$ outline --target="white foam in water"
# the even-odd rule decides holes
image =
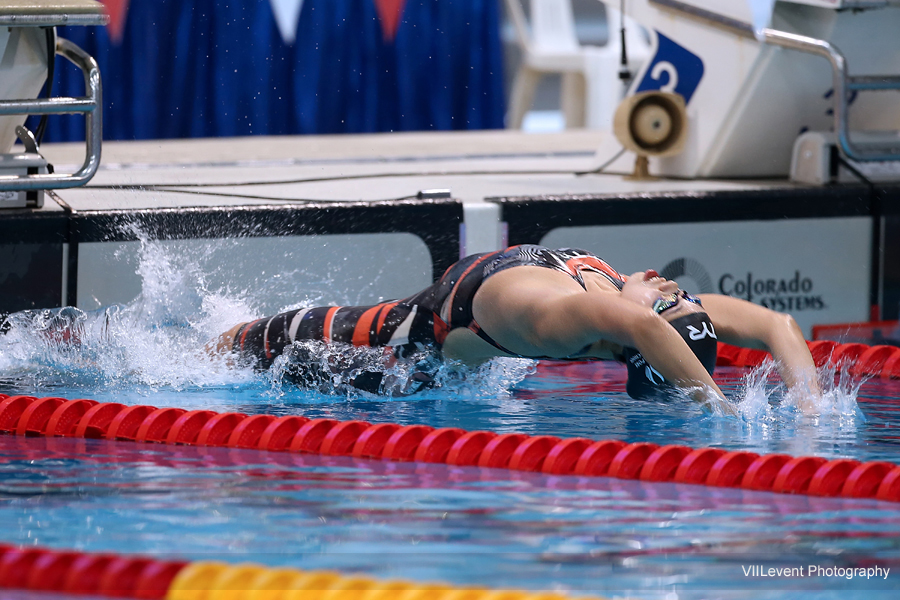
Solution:
[[[513,389],[529,375],[535,372],[537,361],[523,358],[496,358],[476,367],[468,367],[460,363],[447,361],[438,377],[442,384],[453,388],[453,398],[463,400],[473,399],[488,400],[509,400]]]
[[[142,283],[141,294],[131,302],[88,312],[75,308],[27,311],[9,316],[9,332],[0,337],[0,375],[26,386],[44,387],[65,386],[85,387],[108,386],[140,386],[182,388],[189,386],[221,385],[245,381],[253,375],[247,370],[234,368],[222,357],[212,357],[204,351],[204,345],[235,324],[256,317],[246,294],[209,290],[201,268],[203,257],[179,255],[140,235],[139,273]]]
[[[351,399],[359,397],[376,397],[349,384],[358,377],[367,373],[381,374],[378,398],[404,397],[417,391],[423,398],[428,396],[428,388],[440,388],[438,394],[441,399],[480,400],[509,400],[513,388],[535,370],[536,361],[527,359],[499,358],[487,362],[477,367],[471,367],[449,360],[441,360],[427,350],[394,361],[392,355],[381,348],[358,347],[342,344],[327,344],[317,341],[297,341],[277,359],[264,376],[269,380],[271,398],[280,399],[285,396],[287,384],[329,395],[340,395]]]
[[[821,394],[811,395],[805,390],[787,390],[783,382],[776,385],[770,384],[770,378],[776,371],[776,364],[770,360],[753,369],[745,376],[737,406],[741,417],[747,422],[781,421],[788,419],[826,421],[838,426],[855,426],[866,420],[856,401],[861,386],[864,380],[851,377],[846,364],[838,366],[826,365],[817,369],[817,376]]]

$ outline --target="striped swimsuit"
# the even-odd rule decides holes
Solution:
[[[469,256],[452,265],[436,283],[408,298],[367,306],[332,306],[298,309],[254,321],[241,327],[234,338],[233,350],[243,357],[255,359],[257,367],[265,369],[295,341],[306,340],[343,343],[358,346],[390,348],[398,359],[418,350],[429,349],[439,351],[448,333],[459,327],[467,327],[500,351],[514,356],[518,355],[505,349],[482,330],[475,320],[472,312],[473,298],[483,282],[493,274],[518,266],[541,266],[566,273],[585,288],[581,272],[587,270],[602,275],[620,289],[624,284],[624,278],[604,261],[589,252],[571,249],[554,250],[536,245],[520,245],[500,251]]]

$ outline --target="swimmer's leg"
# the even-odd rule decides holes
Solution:
[[[76,307],[69,306],[51,309],[33,309],[22,311],[8,315],[3,324],[4,331],[14,328],[20,328],[38,334],[51,343],[60,347],[77,348],[90,339],[104,340],[108,336],[110,320],[116,317],[122,308],[119,304],[90,311],[85,311]]]

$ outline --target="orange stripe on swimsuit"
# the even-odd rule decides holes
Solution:
[[[364,312],[357,322],[353,332],[352,343],[356,346],[366,346],[370,345],[370,338],[371,326],[377,315],[382,309],[384,305],[377,305]]]
[[[331,307],[328,311],[326,315],[324,320],[324,324],[323,337],[324,341],[330,341],[332,337],[332,329],[334,321],[335,316],[338,311],[341,307]]]

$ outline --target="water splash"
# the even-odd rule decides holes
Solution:
[[[136,391],[143,396],[158,392],[248,385],[255,388],[263,401],[276,405],[288,395],[295,401],[298,390],[312,402],[332,402],[336,399],[364,397],[370,394],[353,385],[377,374],[379,398],[404,397],[417,390],[424,399],[438,394],[419,391],[430,387],[452,390],[454,396],[466,399],[508,397],[513,387],[533,371],[535,360],[499,359],[476,368],[441,360],[427,351],[398,361],[380,349],[303,342],[295,345],[266,372],[258,373],[248,364],[235,364],[233,357],[210,355],[204,347],[234,325],[264,316],[259,307],[271,300],[269,281],[277,275],[263,273],[246,289],[234,289],[225,284],[216,287],[209,282],[220,278],[221,258],[233,251],[236,240],[208,240],[184,253],[168,242],[150,239],[135,223],[124,223],[119,226],[139,241],[138,259],[135,271],[141,281],[140,294],[130,302],[87,311],[75,307],[25,311],[9,316],[0,339],[0,382],[33,393],[62,388],[84,395]],[[324,304],[318,285],[287,295],[294,302],[282,307],[281,311]],[[120,249],[115,258],[127,262],[127,252]],[[333,288],[336,282],[316,282]]]
[[[510,398],[515,386],[535,371],[536,360],[498,358],[475,367],[442,358],[435,352],[425,349],[402,358],[395,357],[389,350],[382,348],[358,347],[344,344],[305,340],[296,342],[277,358],[265,375],[269,379],[271,396],[280,400],[292,387],[328,395],[344,396],[349,399],[364,398],[376,396],[381,399],[404,397],[414,394],[423,399],[448,398],[467,400],[478,399],[505,400]]]
[[[189,386],[203,386],[239,383],[252,376],[246,369],[235,369],[222,357],[211,356],[203,350],[205,344],[227,328],[256,316],[246,294],[209,289],[200,265],[203,257],[179,255],[139,234],[139,263],[136,271],[142,282],[140,295],[127,304],[115,305],[88,312],[72,307],[25,311],[8,316],[6,334],[0,337],[0,377],[34,389],[65,387],[96,389],[140,387],[182,389]]]
[[[768,359],[761,365],[753,369],[745,375],[737,406],[743,419],[747,421],[797,419],[826,419],[837,425],[854,425],[866,420],[857,402],[858,393],[865,380],[850,376],[848,363],[836,365],[826,364],[815,371],[821,393],[811,394],[800,386],[791,390],[774,377],[777,371],[777,363]]]

